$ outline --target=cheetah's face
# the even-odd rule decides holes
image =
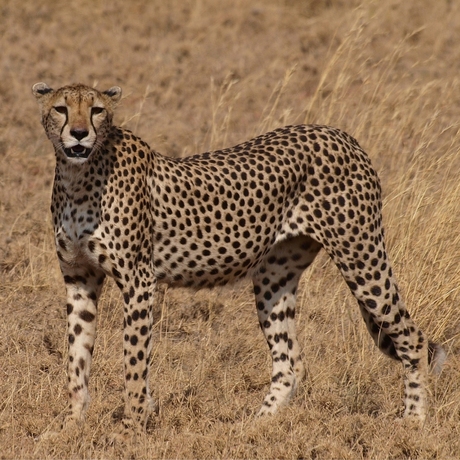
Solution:
[[[121,88],[115,86],[104,92],[100,92],[92,88],[82,85],[67,86],[55,91],[43,83],[38,83],[33,86],[32,90],[40,106],[42,117],[42,123],[48,137],[54,145],[57,152],[65,155],[72,163],[82,163],[94,152],[98,150],[104,140],[111,125],[114,110],[121,97]]]

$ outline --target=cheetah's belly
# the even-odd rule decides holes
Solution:
[[[165,238],[154,244],[154,259],[155,273],[159,280],[172,285],[196,285],[202,287],[223,284],[243,278],[255,270],[268,252],[276,238],[276,226],[264,225],[257,225],[253,227],[241,227],[236,224],[228,226],[218,223],[213,227],[191,226],[181,237],[174,239]]]

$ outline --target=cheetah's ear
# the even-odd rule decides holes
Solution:
[[[114,86],[102,93],[108,96],[109,96],[114,103],[118,103],[121,98],[122,94],[122,91],[120,87],[118,86]]]
[[[39,99],[49,93],[53,92],[55,91],[46,84],[47,83],[40,82],[33,85],[32,90],[33,93],[36,98]]]

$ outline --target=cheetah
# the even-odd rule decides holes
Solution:
[[[296,295],[300,278],[322,247],[335,263],[356,299],[368,330],[380,351],[403,364],[405,416],[423,421],[426,415],[426,384],[428,367],[438,372],[445,358],[442,347],[428,341],[411,318],[400,295],[385,248],[381,208],[381,190],[378,177],[368,157],[354,138],[339,129],[317,125],[288,126],[262,135],[234,147],[181,158],[171,158],[159,154],[131,132],[112,125],[113,113],[123,93],[117,85],[104,92],[81,84],[68,85],[55,91],[44,83],[37,83],[31,88],[40,108],[42,125],[55,150],[56,164],[51,206],[57,255],[66,288],[68,324],[68,392],[70,412],[66,420],[82,422],[89,402],[88,383],[96,330],[97,304],[105,278],[112,277],[122,293],[124,304],[124,341],[125,408],[123,423],[126,429],[143,430],[153,405],[148,383],[152,344],[152,306],[157,283],[198,288],[220,286],[249,276],[252,280],[259,323],[269,347],[272,359],[271,385],[259,411],[260,415],[273,414],[289,402],[305,373],[295,329]]]

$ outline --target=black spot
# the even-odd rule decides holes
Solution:
[[[375,309],[377,307],[377,303],[372,299],[367,299],[365,303],[366,303],[367,307],[371,309]]]
[[[82,310],[78,315],[82,320],[87,322],[88,323],[89,323],[94,320],[95,316],[95,315],[87,310]]]

